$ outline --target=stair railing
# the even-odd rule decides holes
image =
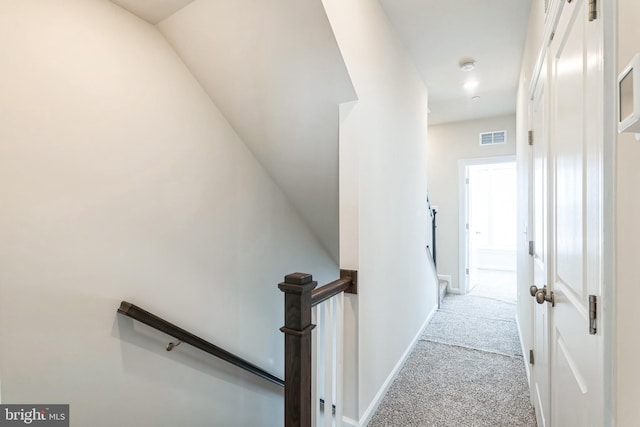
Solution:
[[[191,333],[135,305],[123,300],[117,311],[120,314],[125,315],[160,331],[176,339],[176,343],[171,342],[166,346],[166,350],[170,351],[182,343],[186,343],[195,347],[209,354],[219,358],[256,375],[268,381],[283,387],[285,381],[269,373],[257,366]]]
[[[430,201],[428,194],[427,196],[427,208],[429,212],[431,219],[432,243],[430,249],[430,253],[433,260],[434,266],[437,265],[436,256],[437,256],[436,252],[437,232],[436,218],[437,214],[437,209],[433,208]]]
[[[280,329],[285,335],[285,427],[309,427],[322,425],[338,427],[342,425],[342,383],[343,349],[343,305],[344,293],[357,293],[357,272],[352,270],[341,270],[339,279],[316,289],[317,284],[309,273],[294,273],[286,276],[284,281],[277,286],[285,293],[285,325]]]
[[[357,271],[341,270],[339,279],[316,289],[317,284],[310,274],[294,273],[287,276],[278,286],[285,295],[285,325],[280,329],[285,335],[285,380],[280,379],[252,363],[225,350],[130,302],[122,301],[117,312],[154,328],[176,339],[165,347],[168,352],[181,344],[186,343],[260,377],[285,388],[285,427],[342,426],[342,400],[344,312],[344,293],[357,294]]]

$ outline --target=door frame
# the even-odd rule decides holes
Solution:
[[[469,276],[466,272],[469,259],[469,235],[467,227],[469,208],[469,198],[467,181],[469,166],[482,165],[514,162],[517,168],[516,154],[512,155],[508,155],[478,158],[462,159],[458,161],[458,187],[459,198],[458,202],[459,210],[459,224],[458,228],[459,240],[459,252],[458,263],[459,267],[457,288],[450,289],[453,293],[466,294],[469,290]],[[517,197],[515,201],[517,204]]]
[[[602,167],[603,184],[602,243],[603,256],[602,263],[602,303],[598,315],[602,317],[601,327],[605,335],[603,346],[604,367],[603,371],[604,379],[604,427],[612,427],[616,426],[616,343],[615,339],[616,323],[616,312],[615,308],[616,294],[615,265],[616,261],[615,253],[615,143],[618,137],[617,124],[617,111],[618,107],[617,96],[618,55],[617,46],[617,1],[606,1],[600,2],[600,15],[603,20],[603,40],[602,47],[605,52],[610,53],[604,55],[603,64],[603,77],[605,82],[603,97],[603,124],[602,128],[604,140]]]
[[[541,283],[546,284],[550,265],[549,260],[551,241],[550,226],[552,222],[550,216],[552,212],[552,194],[549,188],[551,181],[552,165],[550,161],[549,131],[550,123],[550,107],[548,73],[548,64],[545,55],[533,88],[533,95],[527,101],[529,129],[533,132],[534,142],[527,147],[528,210],[527,231],[527,240],[530,245],[533,241],[533,248],[529,247],[528,268],[528,284],[540,286],[540,281],[536,281],[536,253],[538,248],[542,248],[544,255],[542,270],[544,278]],[[546,304],[539,306],[532,297],[529,301],[530,330],[531,344],[529,348],[534,351],[536,364],[526,364],[529,377],[530,389],[530,397],[536,412],[537,423],[541,427],[550,425],[551,387],[551,369],[550,361],[551,353],[549,336],[551,323],[550,318],[553,314]],[[543,241],[538,241],[538,228],[536,222],[536,150],[542,143],[545,159],[543,178],[545,189],[543,197],[541,201],[544,207],[542,213],[542,224]],[[536,108],[538,101],[542,103],[542,117],[536,116]],[[536,119],[542,120],[542,129],[536,128]],[[538,338],[542,339],[547,344],[539,346]],[[547,395],[541,395],[539,385]],[[529,288],[524,295],[529,295]],[[543,317],[538,318],[539,312]],[[539,97],[543,97],[542,102]]]

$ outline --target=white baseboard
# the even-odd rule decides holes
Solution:
[[[522,336],[523,336],[522,333],[518,316],[516,316],[516,324],[518,332],[519,339],[523,356],[527,380],[529,387],[531,386],[530,381],[531,377],[530,366],[528,358],[528,353],[525,349],[525,347]]]
[[[476,267],[480,270],[498,271],[503,272],[516,272],[516,269],[511,267],[505,267],[500,265],[494,266],[489,265],[485,265]]]
[[[428,316],[408,347],[387,378],[365,412],[362,416],[359,421],[354,420],[347,417],[343,417],[343,423],[350,426],[359,427],[367,425],[377,410],[385,395],[391,385],[395,379],[419,340],[420,337],[435,314],[437,310],[437,305]]]
[[[357,421],[345,416],[343,416],[343,425],[347,426],[360,427],[360,425]]]

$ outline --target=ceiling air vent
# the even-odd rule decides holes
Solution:
[[[503,131],[485,132],[480,134],[480,145],[485,146],[485,145],[506,144],[506,130],[501,130]]]

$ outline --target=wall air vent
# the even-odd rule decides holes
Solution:
[[[506,134],[506,130],[501,130],[503,131],[485,132],[480,134],[480,145],[485,146],[485,145],[506,144],[506,140],[507,136]]]

